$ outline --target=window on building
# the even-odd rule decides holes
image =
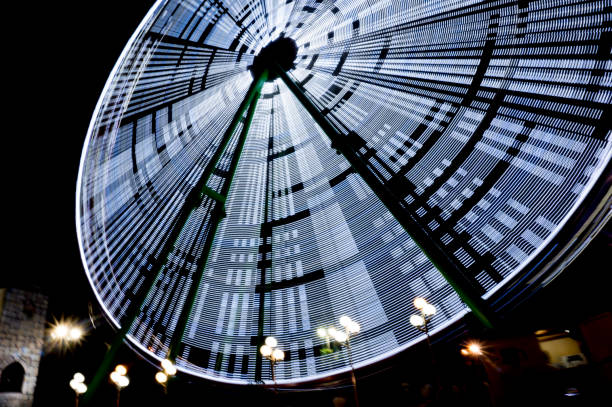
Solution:
[[[0,376],[0,392],[21,392],[25,373],[23,366],[19,362],[14,362],[6,367],[2,372]]]

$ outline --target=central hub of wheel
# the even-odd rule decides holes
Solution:
[[[297,44],[293,39],[286,37],[280,37],[264,47],[254,59],[253,64],[249,66],[254,78],[258,77],[266,68],[269,71],[268,82],[278,78],[277,69],[281,69],[285,71],[289,71],[295,67],[294,62],[297,56]]]

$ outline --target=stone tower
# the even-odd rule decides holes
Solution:
[[[28,407],[32,405],[34,393],[44,339],[47,304],[47,296],[38,292],[3,287],[0,291],[0,407]]]

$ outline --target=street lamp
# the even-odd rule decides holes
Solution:
[[[330,338],[334,338],[334,336],[336,332],[335,328],[331,327],[332,328],[318,328],[317,331],[317,335],[321,338],[325,340],[326,342],[327,347],[326,348],[322,348],[320,352],[324,355],[327,354],[332,353]]]
[[[275,369],[275,364],[283,360],[285,356],[284,352],[276,347],[278,344],[277,339],[271,336],[266,338],[265,344],[260,347],[260,352],[264,357],[270,361],[271,365],[271,369],[275,393],[276,391],[276,386]]]
[[[158,371],[155,375],[155,379],[163,388],[164,394],[167,394],[167,388],[169,377],[164,371]]]
[[[74,374],[73,379],[69,382],[70,386],[75,392],[75,407],[78,407],[79,401],[79,396],[87,391],[87,386],[84,382],[85,378],[83,374],[77,372]]]
[[[460,351],[462,355],[468,357],[479,358],[482,356],[486,358],[481,344],[475,341],[470,341],[472,342],[467,343]]]
[[[115,370],[110,374],[110,379],[115,385],[117,389],[117,394],[116,403],[117,407],[119,407],[120,401],[120,391],[124,388],[128,386],[130,382],[128,377],[126,376],[127,372],[127,368],[122,364],[116,366]]]
[[[177,369],[175,365],[172,361],[168,359],[164,359],[161,363],[162,369],[163,367],[164,373],[168,376],[172,376],[176,375],[177,371]]]
[[[49,332],[49,336],[52,346],[60,348],[68,348],[80,342],[84,335],[84,328],[77,322],[66,320],[60,320],[51,325]]]
[[[177,373],[177,369],[174,363],[169,359],[164,359],[161,363],[162,370],[157,372],[155,375],[155,380],[164,388],[164,392],[167,393],[168,380]]]
[[[61,323],[59,323],[53,327],[51,333],[51,338],[54,339],[60,339],[58,340],[64,339],[68,337],[69,328],[67,324]]]
[[[459,352],[467,359],[466,364],[469,369],[468,371],[473,379],[476,380],[483,395],[486,394],[491,397],[490,389],[484,384],[488,381],[490,383],[491,374],[495,375],[499,374],[500,370],[499,366],[492,362],[488,355],[486,344],[481,343],[475,340],[471,340],[463,345]]]
[[[470,344],[469,343],[468,348],[467,348],[471,355],[478,356],[482,355],[482,350],[481,346],[477,343],[474,342]]]
[[[168,376],[165,372],[161,371],[158,371],[155,376],[155,380],[160,384],[165,387],[168,380]]]
[[[425,333],[427,338],[427,342],[432,358],[432,363],[434,360],[433,351],[432,351],[429,333],[429,324],[436,312],[436,307],[429,303],[422,297],[418,297],[414,299],[413,305],[420,311],[420,314],[415,314],[410,317],[410,323],[419,330]]]
[[[59,322],[51,328],[51,339],[59,341],[78,341],[82,338],[83,334],[83,329],[79,326],[64,322]]]
[[[351,335],[357,335],[360,331],[360,325],[349,317],[345,315],[340,317],[339,322],[344,327],[344,331],[335,330],[331,331],[334,328],[330,328],[328,331],[333,334],[334,339],[339,343],[346,343],[347,352],[351,369],[351,378],[353,386],[354,392],[355,403],[356,407],[359,407],[359,402],[358,398],[356,378],[353,364],[352,360],[352,356],[350,344],[350,339]]]
[[[420,314],[415,314],[410,317],[410,323],[420,331],[425,333],[428,347],[430,355],[433,372],[433,379],[436,383],[435,392],[438,392],[438,376],[436,370],[436,362],[430,339],[429,330],[429,325],[436,312],[436,308],[421,297],[414,298],[413,304],[416,309],[420,311]]]
[[[82,329],[78,326],[74,326],[69,330],[68,335],[69,340],[73,341],[77,341],[81,339],[83,335]]]

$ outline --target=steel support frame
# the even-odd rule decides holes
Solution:
[[[216,201],[209,223],[211,228],[206,239],[202,254],[203,264],[198,268],[183,307],[168,350],[168,358],[174,361],[178,355],[179,349],[197,294],[218,225],[225,215],[224,207],[249,129],[262,88],[268,76],[267,70],[254,80],[222,138],[219,146],[195,186],[185,199],[185,203],[175,221],[154,268],[155,273],[150,273],[139,292],[126,311],[122,325],[83,398],[84,404],[88,404],[108,370],[127,333],[131,330],[144,302],[167,261],[169,255],[173,251],[181,232],[195,209],[200,206],[206,195]],[[464,302],[485,327],[492,328],[496,317],[472,284],[463,274],[461,268],[429,234],[419,220],[402,206],[401,201],[390,188],[380,181],[370,169],[367,160],[360,156],[351,146],[347,136],[343,135],[321,112],[298,84],[293,81],[285,71],[276,67],[275,71],[319,126],[330,139],[334,148],[345,157],[350,164],[374,192]],[[247,109],[247,115],[230,166],[227,179],[220,193],[208,188],[207,184]]]

